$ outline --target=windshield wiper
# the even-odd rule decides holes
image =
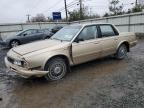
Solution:
[[[58,40],[62,42],[64,40],[61,40],[57,38],[52,38],[50,39]]]

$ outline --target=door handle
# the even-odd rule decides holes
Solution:
[[[117,40],[119,39],[114,39]]]

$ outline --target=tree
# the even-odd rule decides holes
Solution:
[[[104,17],[109,17],[110,15],[110,14],[106,12],[103,16]]]
[[[46,22],[47,21],[45,16],[42,14],[37,14],[36,16],[31,18],[31,22]]]
[[[75,10],[71,12],[69,12],[69,21],[75,21],[80,20],[80,12],[76,10]]]
[[[82,9],[82,16],[83,16],[81,19],[80,14],[80,10],[74,10],[71,12],[69,12],[69,21],[75,21],[87,19],[94,18],[100,18],[100,15],[97,14],[89,15],[88,11],[88,7],[86,7]]]
[[[144,8],[144,5],[140,4],[138,4],[133,7],[134,8],[128,9],[129,10],[125,13],[129,14],[129,13],[142,12]]]
[[[123,5],[120,5],[120,1],[118,0],[112,0],[110,3],[109,9],[113,16],[114,15],[119,15],[123,13],[123,10],[122,12],[123,8]]]
[[[137,5],[136,6],[132,8],[132,12],[142,12],[143,8],[144,10],[144,5],[139,4]]]

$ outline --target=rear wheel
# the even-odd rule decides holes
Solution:
[[[119,59],[124,59],[126,57],[127,53],[127,48],[125,44],[122,44],[118,49],[118,50],[116,54],[116,58]]]
[[[61,79],[66,75],[67,71],[67,66],[65,60],[61,58],[57,57],[58,58],[54,58],[49,61],[46,65],[45,67],[45,71],[49,71],[49,73],[45,75],[45,77],[48,81],[49,80],[53,81]]]
[[[10,47],[12,48],[17,46],[21,44],[20,43],[18,40],[12,40],[10,43]]]

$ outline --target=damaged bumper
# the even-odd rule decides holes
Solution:
[[[22,77],[27,78],[34,76],[37,77],[41,77],[47,74],[49,72],[47,71],[33,70],[29,70],[15,65],[11,63],[7,60],[7,57],[5,57],[5,63],[7,68],[13,71]]]

